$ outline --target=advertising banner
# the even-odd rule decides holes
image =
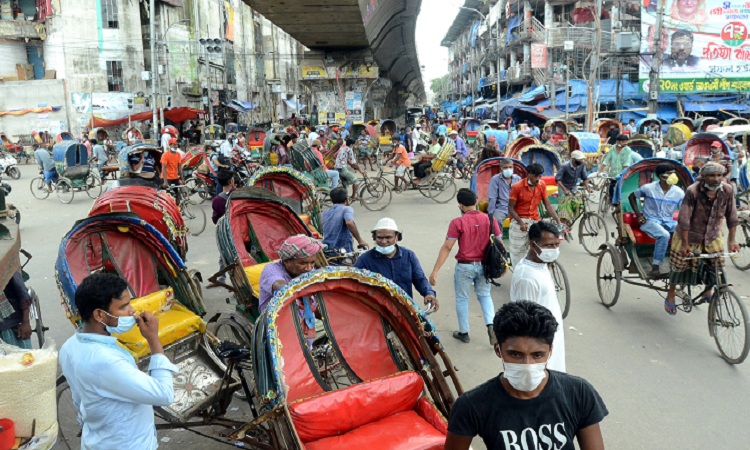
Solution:
[[[750,4],[745,0],[664,0],[664,16],[661,37],[655,36],[657,19],[656,2],[652,0],[644,0],[641,10],[642,30],[640,73],[640,89],[645,92],[649,90],[649,73],[658,42],[663,52],[660,68],[659,92],[669,93],[722,92],[750,91],[750,42],[748,38],[748,25],[750,21]]]
[[[546,69],[547,67],[547,46],[542,43],[531,43],[531,68]]]

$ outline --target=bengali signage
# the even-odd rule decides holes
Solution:
[[[668,93],[723,92],[750,91],[750,41],[747,36],[750,23],[750,2],[734,0],[729,1],[711,0],[692,1],[678,0],[666,0],[661,37],[656,36],[657,21],[656,2],[652,0],[644,0],[641,11],[642,27],[640,74],[640,89],[645,92],[649,90],[649,73],[657,46],[661,47],[663,54],[660,66],[659,92]]]
[[[303,80],[318,80],[327,78],[326,71],[325,67],[312,65],[310,66],[302,66],[301,72],[301,76]]]
[[[547,46],[542,43],[531,43],[531,67],[539,69],[547,69]]]

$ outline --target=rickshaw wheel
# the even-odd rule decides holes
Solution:
[[[69,179],[65,178],[60,178],[57,183],[55,188],[56,194],[58,198],[63,204],[67,204],[71,203],[74,197],[74,192],[72,184]]]
[[[86,193],[90,198],[95,199],[101,195],[102,189],[101,183],[99,178],[93,175],[89,175],[86,179],[86,188],[85,186]]]
[[[734,266],[740,270],[746,270],[750,269],[750,224],[742,222],[740,225],[740,229],[737,233],[738,235],[736,240],[738,244],[739,248],[738,254],[730,258]]]
[[[77,418],[78,414],[73,402],[69,384],[63,375],[57,379],[56,386],[57,414],[58,418],[58,447],[70,450],[77,450],[81,448],[81,428],[78,423]]]
[[[222,311],[211,318],[207,324],[207,332],[211,333],[221,341],[228,341],[241,346],[251,349],[254,324],[243,315],[236,311]],[[219,366],[225,371],[226,365],[216,353],[214,348],[208,342],[204,335],[207,348],[211,350],[210,355]],[[243,368],[242,373],[251,390],[254,388],[254,378],[252,370]],[[246,396],[243,390],[239,390],[234,395],[245,400]]]
[[[616,304],[619,296],[621,281],[621,272],[617,270],[616,259],[618,256],[612,246],[606,246],[608,247],[599,253],[597,263],[597,287],[600,299],[605,306],[609,308]]]
[[[748,332],[748,313],[746,307],[735,293],[729,289],[723,289],[719,295],[715,295],[709,307],[708,316],[709,329],[722,356],[728,363],[735,364],[742,363],[746,358],[750,349],[750,336]]]
[[[10,167],[7,172],[10,177],[10,178],[15,180],[20,179],[21,175],[21,174],[20,170],[16,167]]]
[[[429,186],[429,195],[431,199],[437,203],[444,204],[451,200],[455,197],[457,190],[456,184],[454,179],[448,175],[440,172],[430,183]]]
[[[202,179],[198,178],[195,182],[195,192],[197,192],[202,201],[211,200],[212,196],[210,190],[210,186]]]
[[[190,194],[191,198],[193,196],[192,195],[197,193],[197,187],[196,178],[192,177],[186,179],[185,186],[186,184],[186,189]]]
[[[35,198],[43,200],[47,198],[50,194],[46,184],[43,176],[32,179],[30,185],[30,189],[32,194]]]
[[[38,342],[40,349],[44,345],[45,337],[45,332],[49,329],[44,327],[41,311],[40,302],[39,298],[35,291],[30,287],[29,293],[32,300],[31,311],[31,316],[34,321],[35,327],[32,332],[36,333]]]
[[[587,252],[593,256],[598,255],[601,246],[607,243],[609,233],[604,219],[599,215],[595,213],[588,213],[582,217],[579,226],[579,241]]]
[[[567,317],[570,310],[571,302],[571,295],[569,282],[567,274],[562,266],[557,261],[548,265],[555,285],[555,289],[562,314],[563,319]]]
[[[191,200],[186,200],[180,204],[180,210],[188,229],[189,233],[193,236],[198,236],[205,230],[206,224],[206,215],[202,208],[195,202]]]
[[[380,211],[386,208],[391,203],[392,197],[391,189],[380,179],[367,179],[362,184],[358,192],[359,201],[362,206],[370,211]]]

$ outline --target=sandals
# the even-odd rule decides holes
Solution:
[[[671,303],[668,299],[664,299],[664,308],[667,313],[672,316],[675,316],[677,312],[676,306],[673,300]]]

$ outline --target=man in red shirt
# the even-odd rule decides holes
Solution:
[[[509,250],[511,257],[511,261],[514,266],[524,258],[529,248],[528,227],[535,222],[541,220],[538,209],[539,204],[543,202],[547,212],[559,225],[561,223],[547,196],[546,183],[541,179],[545,169],[540,165],[535,163],[527,166],[527,177],[515,184],[511,187],[508,211],[512,219],[509,230]]]
[[[490,241],[490,216],[477,210],[477,195],[469,189],[463,188],[457,192],[457,200],[462,216],[454,219],[450,222],[445,242],[442,246],[429,279],[431,285],[435,286],[438,272],[449,256],[454,245],[458,240],[459,248],[456,258],[457,262],[454,273],[454,284],[457,316],[459,324],[459,330],[453,333],[453,337],[464,343],[470,343],[468,312],[469,289],[473,286],[481,307],[491,346],[496,343],[495,336],[492,330],[495,309],[490,293],[491,284],[484,278],[484,269],[482,263],[486,249]],[[497,221],[493,220],[493,233],[499,237],[503,235]]]
[[[387,164],[396,166],[396,170],[394,176],[394,186],[396,191],[400,192],[409,188],[408,183],[404,173],[412,166],[406,148],[400,143],[400,139],[397,135],[392,138],[394,149],[390,158]],[[399,180],[403,180],[403,189],[399,190]]]

